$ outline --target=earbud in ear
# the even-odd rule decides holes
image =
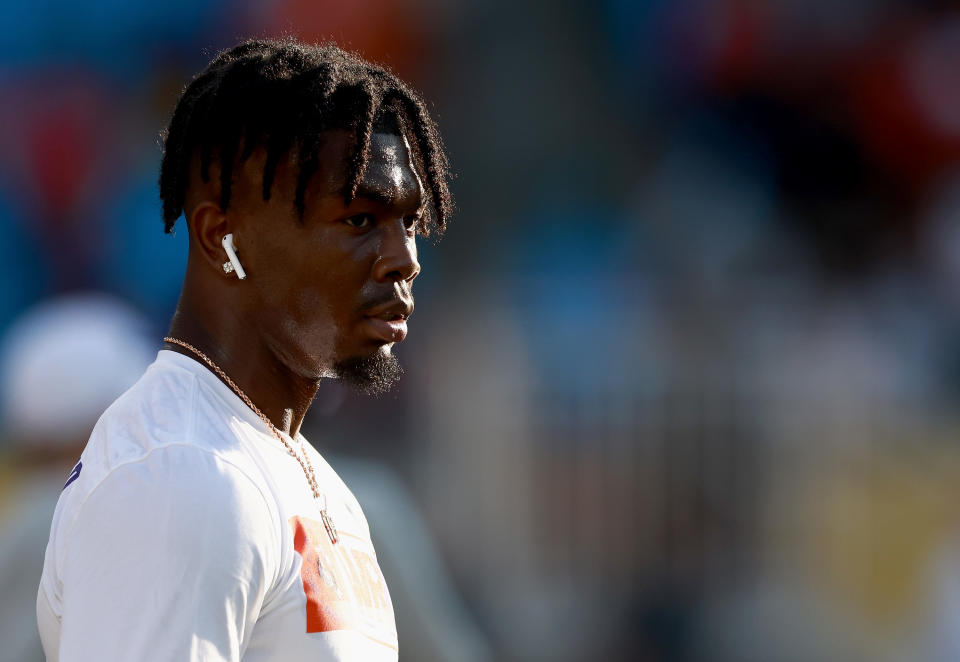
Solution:
[[[232,233],[228,233],[223,237],[222,242],[223,247],[228,257],[228,262],[223,264],[223,268],[226,273],[236,271],[238,278],[242,280],[246,278],[245,272],[238,259],[233,241],[233,237]]]

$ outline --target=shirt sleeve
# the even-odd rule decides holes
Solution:
[[[187,446],[173,446],[155,450],[143,459],[114,469],[88,496],[68,532],[63,559],[60,662],[100,662],[108,660],[168,661],[172,660],[239,661],[276,575],[277,524],[267,502],[255,483],[236,467],[206,451]]]

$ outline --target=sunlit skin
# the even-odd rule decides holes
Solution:
[[[182,292],[169,334],[196,346],[222,368],[280,430],[295,435],[323,377],[334,375],[334,366],[346,359],[390,351],[406,334],[405,318],[413,311],[412,282],[420,272],[414,231],[423,211],[424,195],[404,138],[386,133],[373,133],[369,161],[355,199],[346,207],[344,196],[346,164],[353,147],[353,136],[345,131],[328,131],[319,152],[320,170],[309,180],[302,222],[294,205],[297,172],[292,158],[279,164],[268,201],[262,199],[263,150],[256,151],[235,174],[231,201],[225,213],[219,206],[218,170],[212,167],[210,183],[203,182],[194,166],[184,209],[190,232],[189,258]],[[233,233],[237,254],[248,276],[244,281],[222,270],[227,257],[220,241],[226,233]],[[166,348],[193,357],[188,351],[169,343]]]

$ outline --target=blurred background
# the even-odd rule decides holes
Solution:
[[[164,235],[157,189],[161,131],[183,86],[218,50],[246,37],[291,34],[313,41],[332,39],[394,69],[430,100],[453,162],[458,211],[443,242],[425,244],[410,337],[399,350],[408,374],[392,394],[370,401],[326,382],[303,430],[352,486],[367,512],[396,607],[402,660],[767,662],[960,660],[960,4],[946,0],[487,0],[307,0],[3,1],[0,28],[0,398],[0,661],[40,660],[32,612],[49,522],[60,487],[100,411],[152,360],[176,302],[186,258],[186,229]]]

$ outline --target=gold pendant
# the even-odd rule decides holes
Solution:
[[[322,521],[332,544],[336,544],[338,541],[338,534],[332,519],[325,508],[320,511]]]

